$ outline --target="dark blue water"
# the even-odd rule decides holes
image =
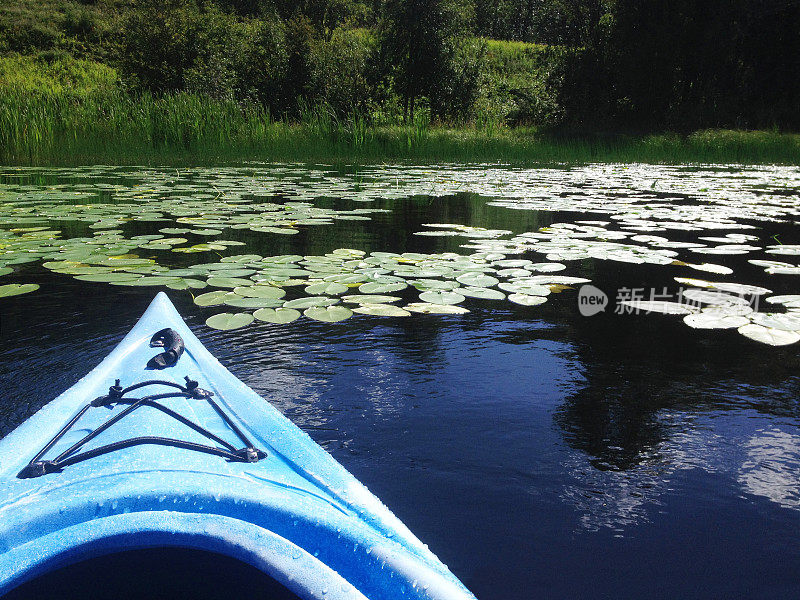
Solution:
[[[774,348],[757,344],[732,331],[693,331],[672,315],[615,315],[609,311],[589,318],[578,315],[576,294],[567,290],[538,308],[474,301],[464,316],[417,316],[403,320],[361,316],[333,325],[303,319],[286,326],[258,324],[233,332],[215,332],[203,325],[207,314],[180,291],[169,294],[194,331],[223,364],[306,431],[371,490],[481,599],[578,598],[800,598],[800,382],[797,346]],[[4,434],[77,380],[104,357],[141,314],[156,291],[85,283],[34,268],[28,273],[43,284],[39,293],[0,300],[0,434]],[[527,231],[564,216],[487,207],[480,196],[459,195],[440,198],[394,200],[392,212],[370,223],[343,226],[337,237],[319,230],[282,243],[323,252],[341,246],[369,249],[429,251],[458,248],[446,240],[410,237],[425,222],[454,222]],[[585,260],[579,269],[611,291],[625,285],[660,285],[677,273],[669,268]],[[771,284],[777,293],[791,293],[792,283]]]

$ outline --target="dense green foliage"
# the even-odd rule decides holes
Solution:
[[[416,157],[438,127],[448,143],[497,138],[499,146],[528,155],[530,130],[576,134],[610,139],[608,132],[692,131],[719,128],[800,129],[800,2],[796,0],[723,0],[712,5],[700,0],[267,0],[9,0],[0,7],[0,153],[8,160],[34,160],[66,142],[71,152],[91,153],[82,143],[94,136],[102,147],[115,149],[122,139],[148,153],[171,145],[188,152],[217,145],[223,155],[230,148],[256,148],[269,154],[278,136],[289,135],[301,147],[313,137],[327,140],[322,152],[343,147]],[[723,140],[739,153],[740,142],[714,134],[711,147]],[[755,146],[750,135],[746,147],[770,147],[776,137],[760,138]],[[700,147],[683,141],[663,147]],[[792,141],[779,161],[795,153]],[[465,128],[462,141],[450,130]]]
[[[763,132],[704,131],[687,136],[678,135],[553,137],[526,127],[491,129],[484,127],[432,127],[424,119],[408,125],[367,125],[362,118],[337,119],[325,108],[306,109],[299,122],[274,121],[258,104],[242,105],[231,99],[218,100],[185,92],[155,96],[147,92],[136,96],[117,90],[78,94],[65,90],[45,94],[7,89],[0,92],[0,163],[28,164],[221,163],[254,159],[362,163],[384,160],[441,161],[495,161],[519,163],[612,161],[669,162],[755,162],[800,164],[800,135]]]

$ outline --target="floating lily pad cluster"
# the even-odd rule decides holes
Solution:
[[[559,275],[573,261],[592,259],[634,264],[666,265],[725,276],[734,270],[708,256],[750,255],[749,262],[771,276],[800,275],[800,246],[770,239],[766,246],[753,231],[757,225],[800,217],[800,170],[789,167],[750,167],[741,170],[640,165],[593,165],[569,168],[514,169],[481,165],[436,167],[378,166],[347,173],[301,165],[254,166],[179,170],[99,167],[71,169],[4,169],[0,186],[0,278],[22,269],[24,263],[41,262],[46,268],[81,280],[127,286],[161,286],[191,292],[200,306],[231,308],[208,319],[210,326],[228,330],[256,320],[287,324],[301,315],[331,323],[353,315],[406,316],[414,312],[464,313],[472,299],[506,300],[530,307],[545,302],[548,294],[589,279]],[[319,198],[343,198],[363,202],[419,195],[440,196],[469,191],[484,197],[491,206],[525,210],[561,211],[594,216],[522,233],[457,224],[428,223],[417,235],[462,238],[468,254],[371,253],[341,249],[323,256],[226,256],[244,243],[224,238],[237,229],[268,235],[294,235],[306,226],[329,225],[339,220],[364,220],[379,209],[335,210],[318,206]],[[746,284],[693,280],[680,303],[654,302],[649,309],[683,314],[688,325],[699,328],[738,327],[747,336],[770,344],[793,337],[757,328],[797,333],[792,313],[795,307],[777,302],[786,312],[747,312],[743,305],[718,296],[755,292]],[[0,297],[35,291],[37,283],[15,281],[0,287]],[[150,222],[159,233],[125,236],[128,222]],[[53,185],[12,183],[30,173],[58,181]],[[173,268],[172,254],[197,256],[196,265]],[[689,301],[699,304],[685,312]]]
[[[676,282],[693,287],[682,290],[680,301],[634,300],[623,300],[619,303],[633,312],[654,312],[668,314],[682,315],[685,323],[694,329],[737,329],[740,334],[756,341],[775,346],[788,345],[800,341],[800,295],[765,296],[772,291],[758,286],[676,277]],[[766,312],[758,311],[762,295],[766,304],[785,309],[784,312]]]
[[[325,255],[317,256],[290,255],[269,257],[254,255],[230,256],[215,264],[197,265],[181,271],[193,275],[211,289],[194,297],[194,303],[204,307],[229,307],[240,311],[254,309],[253,313],[227,311],[210,316],[206,322],[210,328],[233,329],[248,325],[256,320],[272,323],[289,323],[302,315],[318,321],[335,322],[351,317],[355,313],[377,316],[406,317],[413,313],[432,314],[462,314],[470,311],[462,305],[469,298],[488,300],[507,300],[521,305],[532,306],[544,303],[551,292],[559,291],[569,284],[588,282],[585,278],[538,274],[542,271],[557,271],[566,267],[555,263],[537,263],[524,259],[507,259],[503,254],[477,253],[467,256],[454,253],[435,254],[375,252],[368,254],[356,249],[338,249]]]

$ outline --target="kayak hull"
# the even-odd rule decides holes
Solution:
[[[226,369],[198,341],[162,292],[127,336],[99,366],[0,442],[0,594],[58,567],[101,555],[137,548],[184,547],[220,553],[256,566],[302,598],[402,598],[461,599],[474,598],[461,583],[386,507],[317,444]],[[239,462],[182,448],[145,444],[97,456],[40,477],[21,479],[16,476],[89,401],[106,393],[118,378],[124,387],[156,378],[185,385],[186,375],[213,394],[214,402],[266,457],[256,462]],[[209,441],[161,411],[143,407],[121,418],[91,442],[97,446],[139,436],[163,436],[197,443]],[[234,445],[240,444],[227,422],[204,402],[189,397],[161,401],[170,409]],[[154,333],[168,326],[182,336],[185,350],[175,366],[154,372],[145,367],[157,351],[148,344]],[[91,407],[43,458],[51,457],[100,427],[126,407]]]

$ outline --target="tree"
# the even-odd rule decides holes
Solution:
[[[466,31],[465,10],[454,0],[387,0],[384,7],[384,13],[379,34],[381,59],[385,71],[393,78],[395,88],[403,101],[404,119],[414,119],[415,103],[420,96],[434,97],[444,82],[453,77],[457,70],[454,66],[458,40]]]

